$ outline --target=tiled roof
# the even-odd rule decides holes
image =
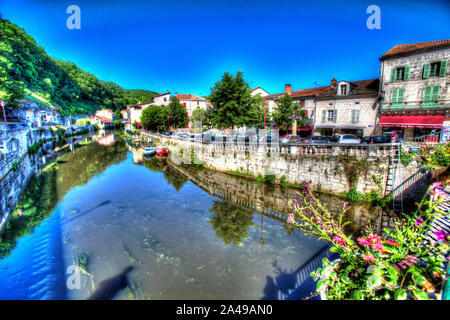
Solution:
[[[102,116],[95,116],[97,119],[102,121],[103,122],[109,123],[113,123],[113,120],[110,119]]]
[[[367,95],[374,94],[374,95],[378,94],[379,86],[379,79],[369,79],[371,80],[349,81],[345,81],[349,83],[354,87],[347,96],[352,96]],[[332,97],[336,97],[337,93],[337,88],[328,87],[328,89],[317,95],[321,98]]]
[[[303,89],[296,91],[291,92],[291,96],[295,98],[312,96],[317,95],[321,93],[330,88],[332,88],[330,86],[326,86],[326,87],[313,88],[307,89]],[[274,94],[263,97],[266,99],[275,99],[275,100],[279,98],[285,94],[285,92],[282,93]]]
[[[176,95],[175,95],[178,100],[184,100],[201,101],[205,101],[206,99],[196,96],[192,94],[178,94]]]
[[[407,55],[415,53],[425,52],[431,50],[439,48],[450,48],[450,40],[441,40],[439,41],[435,41],[420,43],[406,44],[402,45],[398,45],[394,47],[384,54],[380,59],[381,61],[388,58],[393,57]]]

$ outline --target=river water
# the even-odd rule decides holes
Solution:
[[[265,207],[282,207],[290,191],[275,189],[267,190],[253,182],[224,174],[176,166],[163,159],[146,160],[139,149],[134,149],[117,140],[115,134],[85,138],[80,145],[71,144],[68,152],[58,157],[59,168],[56,181],[57,203],[52,213],[30,234],[23,236],[9,255],[0,261],[0,299],[85,299],[89,297],[123,299],[276,299],[278,291],[285,288],[294,272],[325,247],[325,243],[294,229],[282,221],[261,214]],[[72,266],[77,258],[87,257],[86,273],[82,273],[79,282],[73,282]]]

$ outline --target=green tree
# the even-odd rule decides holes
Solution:
[[[225,244],[230,244],[241,247],[243,239],[248,238],[248,229],[252,226],[257,226],[252,222],[253,216],[253,212],[247,209],[241,208],[230,202],[218,201],[213,201],[213,207],[209,210],[215,214],[210,220],[210,223],[215,231],[217,236],[223,240]]]
[[[293,120],[294,116],[298,121],[298,126],[303,126],[305,121],[306,116],[306,112],[301,106],[298,102],[293,101],[293,98],[288,94],[286,94],[276,100],[276,106],[274,109],[272,117],[274,122],[278,125],[281,131],[287,131],[290,126],[292,126]]]
[[[150,130],[167,130],[167,123],[168,119],[167,115],[167,110],[162,106],[154,105],[150,105],[143,110],[141,116],[140,120],[142,125],[142,128]]]
[[[252,102],[251,90],[247,82],[244,81],[242,72],[238,72],[235,77],[226,72],[223,76],[221,81],[215,83],[215,87],[211,89],[211,93],[209,97],[213,108],[211,111],[211,121],[214,126],[222,128],[239,127],[244,126],[248,120],[248,112],[251,108]]]
[[[121,110],[119,109],[118,108],[115,112],[115,118],[117,119],[121,119],[122,115],[121,114]]]
[[[188,118],[187,111],[183,104],[175,97],[175,96],[171,98],[171,101],[167,107],[167,112],[170,116],[170,122],[171,126],[173,126],[177,128],[183,128],[187,126],[188,124]]]
[[[208,113],[205,109],[201,108],[196,108],[193,112],[191,117],[191,121],[194,122],[201,122],[203,126],[204,125],[207,125],[209,122],[209,118]]]
[[[258,95],[254,96],[251,97],[251,103],[249,108],[245,116],[245,125],[249,127],[255,127],[262,128],[264,123],[264,107],[263,109],[264,97],[263,99],[259,93]],[[267,115],[266,113],[266,119],[268,119]]]

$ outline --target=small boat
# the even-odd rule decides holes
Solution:
[[[144,151],[144,155],[154,155],[156,152],[156,148],[152,147],[148,147],[150,148],[145,148]]]
[[[156,153],[159,155],[166,155],[168,154],[168,150],[167,148],[162,146],[158,146],[157,148],[156,146]]]

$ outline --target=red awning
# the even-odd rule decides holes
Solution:
[[[378,127],[390,127],[413,128],[442,128],[443,123],[445,118],[444,115],[417,115],[413,116],[382,116],[378,124]]]

